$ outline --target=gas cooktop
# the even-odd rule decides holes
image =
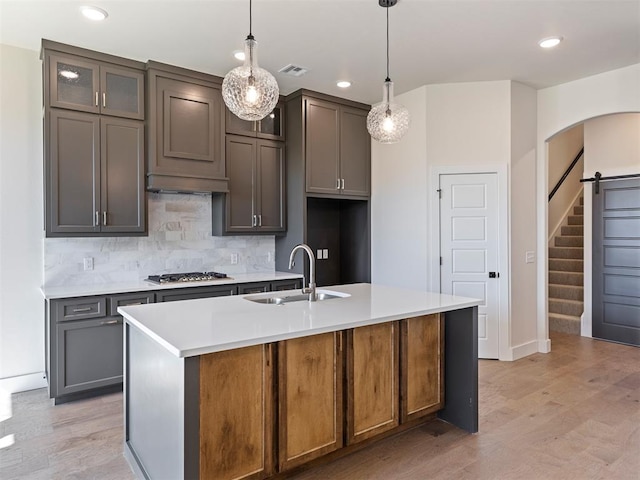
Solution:
[[[158,275],[149,275],[146,281],[157,284],[187,282],[210,281],[229,278],[225,273],[215,272],[191,272],[187,273],[173,273]]]

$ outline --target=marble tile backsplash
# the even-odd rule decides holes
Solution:
[[[275,268],[275,240],[273,236],[255,236],[215,237],[211,235],[211,197],[207,195],[148,193],[148,219],[149,235],[144,237],[58,238],[44,238],[44,284],[48,286],[93,284],[136,281],[146,278],[150,274],[193,271],[220,271],[231,275],[240,273],[273,272]],[[93,258],[94,270],[84,270],[84,258]],[[232,253],[238,255],[238,264],[231,264]]]

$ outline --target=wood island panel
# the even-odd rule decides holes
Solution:
[[[403,423],[410,420],[427,415],[443,408],[444,404],[444,384],[443,379],[444,357],[443,351],[444,341],[443,317],[439,314],[423,316],[406,319],[401,321],[401,369],[402,373],[401,390],[401,415]]]
[[[342,385],[343,381],[341,351],[342,332],[331,332],[324,334],[316,335],[279,342],[278,347],[279,434],[279,470],[284,471],[341,448],[343,443],[343,418]]]
[[[271,345],[258,345],[249,347],[204,355],[200,359],[200,478],[221,480],[264,479],[273,473],[273,428],[274,424],[272,375],[273,367]]]
[[[397,426],[399,422],[399,389],[398,340],[398,322],[390,322],[348,330],[347,343],[347,380],[348,384],[347,427],[347,443],[351,444],[370,438]]]

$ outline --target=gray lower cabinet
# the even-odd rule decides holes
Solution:
[[[47,374],[49,382],[49,394],[56,404],[122,389],[123,355],[123,319],[117,312],[117,306],[131,305],[154,302],[155,296],[154,292],[140,292],[117,295],[56,299],[49,302],[47,329]]]
[[[122,383],[122,370],[123,335],[122,318],[117,316],[98,319],[74,321],[57,323],[55,329],[55,338],[57,355],[56,382],[56,394],[59,396]]]
[[[286,228],[285,219],[286,214],[285,185],[284,143],[233,135],[226,135],[226,159],[229,182],[229,193],[213,197],[213,235],[240,234],[268,234],[284,232]]]
[[[137,234],[144,234],[146,230],[146,205],[144,187],[144,123],[139,121],[50,108],[48,112],[45,167],[45,201],[46,235],[50,237]]]

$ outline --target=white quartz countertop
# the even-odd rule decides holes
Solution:
[[[139,329],[178,357],[187,357],[351,328],[417,316],[477,306],[481,300],[435,293],[416,291],[370,284],[354,284],[320,288],[319,292],[328,290],[350,295],[344,298],[338,298],[311,303],[307,301],[293,302],[280,305],[255,303],[245,298],[275,296],[300,293],[300,290],[281,292],[200,299],[123,307],[117,308],[127,323]]]
[[[190,287],[201,287],[234,284],[283,280],[302,278],[302,275],[294,273],[278,272],[266,272],[262,273],[240,274],[232,274],[227,278],[208,281],[184,282],[168,283],[160,285],[143,280],[131,282],[115,282],[91,285],[59,286],[41,287],[41,292],[46,300],[61,298],[111,294],[132,292],[151,291]]]

